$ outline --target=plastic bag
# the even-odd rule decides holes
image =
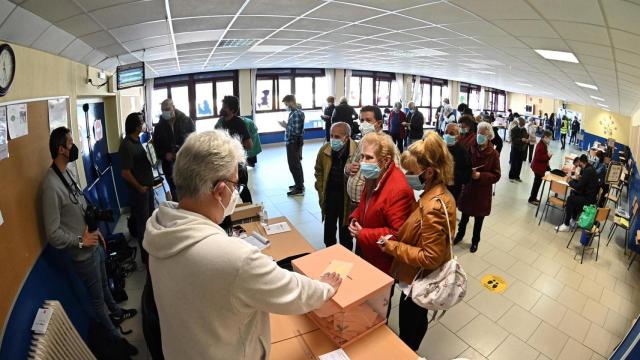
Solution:
[[[578,220],[578,226],[583,229],[590,231],[592,227],[595,220],[597,209],[595,205],[587,205],[583,207],[583,210]]]

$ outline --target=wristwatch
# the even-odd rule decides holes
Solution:
[[[82,237],[78,236],[78,246],[81,250],[82,249],[84,245],[82,239]]]

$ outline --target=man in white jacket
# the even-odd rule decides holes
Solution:
[[[335,273],[323,275],[319,281],[279,268],[273,260],[242,240],[228,236],[218,224],[235,209],[239,191],[237,165],[245,155],[240,143],[221,130],[190,135],[177,155],[173,175],[180,198],[180,203],[168,202],[160,206],[148,221],[143,245],[149,254],[149,266],[160,322],[164,357],[170,359],[268,359],[270,350],[270,336],[269,313],[288,314],[302,314],[318,308],[333,296],[342,281]]]

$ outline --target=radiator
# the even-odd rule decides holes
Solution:
[[[61,304],[57,301],[51,301],[49,300],[44,303],[43,308],[52,310],[51,317],[43,334],[34,333],[29,354],[29,359],[40,360],[81,360],[96,359],[93,355],[72,324]]]

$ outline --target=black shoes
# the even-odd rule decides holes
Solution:
[[[528,203],[535,206],[538,206],[540,202],[537,200],[528,200]]]
[[[114,324],[119,325],[124,321],[133,317],[137,314],[137,310],[135,309],[122,309],[121,313],[118,315],[111,314],[109,315],[111,319]]]
[[[138,349],[127,341],[124,337],[120,338],[120,344],[119,344],[122,349],[127,352],[130,356],[134,356],[138,354]]]
[[[471,248],[470,246],[470,251],[471,253],[475,253],[476,252],[478,248],[478,244],[476,243],[472,243]]]
[[[463,237],[459,237],[457,236],[454,238],[453,245],[455,245],[459,243],[463,240]]]
[[[304,196],[304,189],[298,189],[294,187],[291,191],[287,192],[287,196]]]

